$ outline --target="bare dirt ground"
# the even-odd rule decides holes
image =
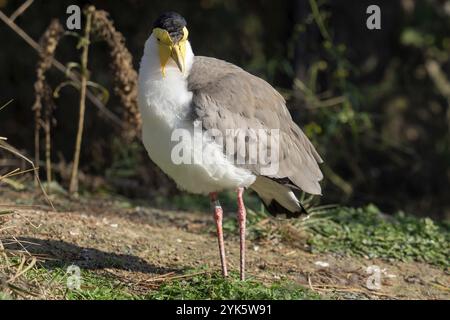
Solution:
[[[126,284],[135,293],[142,294],[151,288],[151,278],[173,273],[182,274],[187,270],[207,265],[207,270],[218,270],[220,266],[215,235],[210,231],[213,224],[211,215],[204,212],[184,212],[166,211],[144,206],[124,206],[117,202],[105,199],[95,199],[55,203],[59,212],[52,212],[43,207],[17,205],[17,194],[2,193],[0,200],[1,209],[13,208],[14,214],[8,217],[7,229],[0,234],[1,239],[16,237],[29,252],[36,255],[45,255],[46,259],[42,266],[47,268],[64,267],[72,264],[97,272],[110,274]],[[250,276],[265,283],[270,283],[278,279],[293,281],[322,294],[340,299],[449,299],[450,276],[447,271],[422,263],[375,260],[331,254],[311,254],[304,246],[263,240],[248,241],[247,271]],[[225,242],[230,269],[238,270],[239,244],[237,235],[227,233]],[[367,286],[367,266],[376,265],[381,269],[381,289],[369,290]]]

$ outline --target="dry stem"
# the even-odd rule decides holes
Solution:
[[[0,10],[0,19],[17,34],[29,45],[39,53],[43,50],[39,44],[35,41],[22,29]],[[106,108],[100,100],[95,94],[88,90],[87,91],[87,97],[98,109],[102,114],[116,125],[121,128],[125,128],[126,124],[117,116]],[[55,68],[64,74],[68,74],[69,79],[73,81],[79,85],[80,81],[78,74],[72,71],[68,70],[62,63],[57,60],[53,58],[52,63]]]
[[[69,189],[70,193],[75,194],[78,192],[78,174],[79,162],[81,147],[84,126],[84,122],[86,103],[86,97],[88,78],[88,63],[90,40],[90,36],[92,24],[92,16],[94,11],[94,7],[90,6],[86,11],[86,21],[84,38],[81,39],[82,43],[81,72],[80,104],[79,105],[79,119],[78,130],[76,139],[74,159],[73,164],[71,176],[70,187]]]

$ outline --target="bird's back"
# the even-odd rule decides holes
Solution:
[[[290,183],[311,194],[322,194],[319,182],[324,177],[318,165],[322,160],[314,147],[307,137],[293,120],[287,108],[285,99],[267,82],[228,62],[213,58],[196,56],[188,80],[188,89],[193,92],[192,108],[194,113],[202,122],[205,129],[217,129],[224,133],[229,129],[250,129],[279,130],[280,134],[279,149],[279,169],[277,173],[269,176],[269,178],[289,180]],[[256,175],[261,175],[261,165],[244,165]]]

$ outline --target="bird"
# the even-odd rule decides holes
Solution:
[[[271,215],[283,215],[288,218],[298,217],[306,211],[295,193],[301,191],[314,195],[322,195],[320,181],[324,178],[319,165],[323,160],[313,145],[291,116],[282,95],[266,81],[229,62],[215,58],[195,55],[190,42],[187,20],[176,12],[165,12],[158,17],[146,42],[139,69],[138,90],[138,103],[142,120],[142,141],[151,160],[174,181],[179,189],[188,193],[209,196],[216,227],[222,275],[227,278],[228,273],[223,234],[223,211],[219,199],[219,193],[227,191],[237,192],[237,218],[239,226],[240,252],[240,279],[245,281],[246,225],[246,209],[243,197],[245,190],[254,190]],[[258,156],[250,156],[249,150],[254,150],[256,145],[265,147],[267,152],[260,151]],[[266,133],[266,139],[257,139],[260,135],[248,133],[253,131]]]

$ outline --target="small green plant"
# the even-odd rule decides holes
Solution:
[[[84,36],[79,38],[79,42],[78,47],[82,49],[80,70],[81,76],[79,111],[79,120],[75,148],[74,159],[72,169],[69,192],[73,193],[78,193],[78,170],[84,124],[84,120],[86,104],[86,96],[89,76],[88,63],[90,40],[90,36],[92,25],[92,16],[94,11],[94,7],[90,7],[85,11],[86,21],[84,32]]]
[[[84,34],[82,35],[72,32],[66,34],[74,36],[79,40],[78,42],[77,49],[81,49],[80,63],[72,62],[68,62],[67,69],[69,73],[75,68],[79,68],[80,78],[80,83],[72,81],[72,80],[64,82],[58,86],[54,93],[55,97],[59,97],[59,92],[61,88],[67,85],[71,85],[80,91],[78,128],[77,131],[72,169],[71,174],[69,190],[71,194],[77,194],[79,189],[78,184],[78,172],[81,149],[84,126],[84,120],[85,116],[87,91],[88,87],[101,91],[103,98],[103,102],[105,105],[109,97],[109,93],[105,88],[98,84],[90,81],[90,73],[88,68],[89,52],[91,41],[91,36],[93,25],[93,17],[96,9],[92,6],[89,6],[85,11],[85,21]]]

